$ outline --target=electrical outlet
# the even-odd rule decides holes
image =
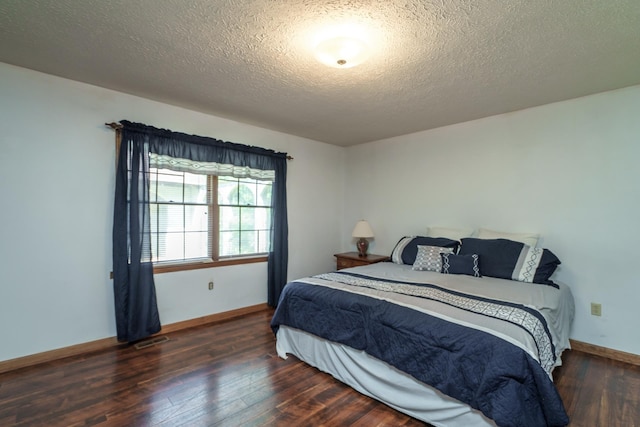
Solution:
[[[591,306],[591,315],[596,316],[601,316],[602,312],[602,308],[600,303],[593,303],[592,301]]]
[[[208,288],[209,290],[213,290],[214,288],[214,282],[212,281],[211,280],[208,284]]]

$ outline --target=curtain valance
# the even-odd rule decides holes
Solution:
[[[149,153],[149,160],[150,166],[160,169],[168,169],[195,174],[223,176],[231,176],[237,178],[250,178],[265,181],[275,181],[275,170],[270,170],[255,169],[247,166],[238,166],[231,164],[223,164],[219,163],[198,161],[181,158],[176,158],[166,155],[161,155],[154,153]]]
[[[138,134],[144,136],[149,145],[149,152],[174,158],[187,159],[197,161],[248,167],[253,169],[266,170],[275,170],[275,163],[280,159],[287,159],[287,154],[264,148],[224,141],[213,138],[187,134],[137,123],[121,120],[123,131],[130,135]]]

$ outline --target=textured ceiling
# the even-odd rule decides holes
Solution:
[[[430,0],[343,1],[277,0],[1,0],[0,5],[0,61],[328,143],[345,146],[381,139],[627,86],[640,84],[640,0]],[[311,50],[320,35],[348,25],[358,29],[374,49],[367,62],[349,69],[331,68],[318,63]]]

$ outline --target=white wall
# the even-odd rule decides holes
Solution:
[[[288,152],[296,159],[288,163],[289,243],[289,275],[290,279],[329,270],[336,264],[332,256],[340,246],[343,213],[344,149],[326,144],[263,129],[0,63],[0,361],[108,337],[115,336],[112,283],[109,279],[111,268],[111,234],[114,186],[114,132],[103,123],[125,119],[165,128]],[[266,263],[155,275],[161,321],[166,324],[266,302]],[[215,280],[214,292],[207,289],[208,280]]]
[[[368,218],[376,234],[374,253],[388,254],[402,235],[423,234],[427,226],[481,227],[514,232],[539,232],[542,236],[541,246],[551,249],[563,262],[554,278],[571,286],[576,301],[576,317],[571,335],[574,339],[640,355],[640,317],[638,309],[640,294],[640,177],[640,86],[628,88],[362,145],[348,149],[345,227],[342,235],[348,234],[358,218]],[[602,303],[602,317],[590,316],[590,302]],[[343,238],[343,249],[352,248],[351,240]]]
[[[290,237],[289,279],[334,269],[333,252],[355,249],[349,234],[357,219],[368,218],[376,234],[370,252],[388,254],[400,236],[423,233],[426,226],[487,227],[505,231],[542,233],[542,245],[554,251],[563,262],[555,278],[572,286],[578,312],[571,337],[575,339],[640,355],[637,302],[640,298],[640,283],[634,267],[640,253],[640,169],[636,164],[640,156],[640,86],[620,90],[344,149],[247,125],[0,63],[0,361],[115,335],[111,270],[111,236],[114,169],[114,133],[102,123],[126,119],[166,128],[288,152],[296,158],[289,163],[288,189]],[[166,324],[266,302],[266,264],[252,264],[156,275],[161,321]],[[603,317],[589,315],[589,302],[602,302]],[[210,279],[217,283],[213,293],[205,287]]]

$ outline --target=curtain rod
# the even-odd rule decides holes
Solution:
[[[122,125],[118,123],[113,122],[109,123],[105,123],[106,126],[111,128],[115,130],[118,130],[123,128],[123,125]]]
[[[113,122],[109,123],[105,123],[106,126],[111,128],[114,130],[121,130],[123,127],[124,126],[119,123]],[[291,156],[288,155],[286,156],[287,160],[291,160],[295,159]]]

